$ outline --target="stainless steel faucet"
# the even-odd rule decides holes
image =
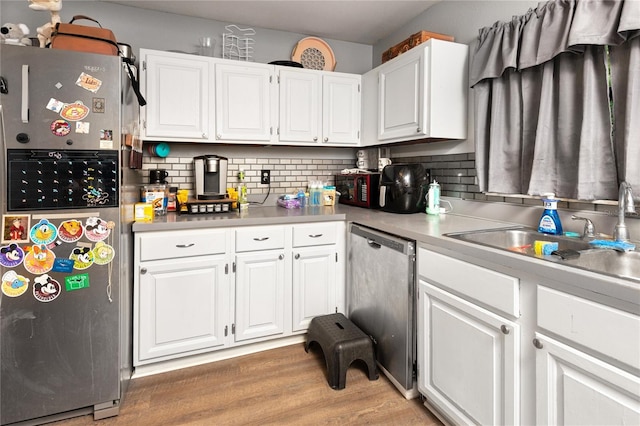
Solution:
[[[592,221],[588,218],[572,215],[571,218],[573,220],[584,220],[585,222],[584,228],[582,236],[583,239],[594,238],[595,238],[595,227]]]
[[[625,221],[625,213],[631,213],[635,215],[636,211],[633,199],[632,186],[624,181],[620,183],[619,189],[618,210],[618,222],[615,226],[613,236],[615,241],[629,241],[630,239],[629,233]]]

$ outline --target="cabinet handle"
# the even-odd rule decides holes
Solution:
[[[207,138],[207,134],[206,133],[202,133],[202,138],[205,139]]]
[[[329,140],[328,136],[327,138],[326,136],[324,139],[324,142],[328,142]]]
[[[299,259],[300,258],[300,254],[298,253],[295,254],[295,259]]]
[[[311,238],[318,238],[323,236],[322,232],[321,234],[309,234],[308,236]]]
[[[418,132],[416,133],[420,133],[421,132],[421,128],[419,126],[416,131]]]
[[[313,141],[316,142],[317,142],[318,138],[317,136],[315,137],[313,137]]]
[[[269,239],[269,237],[257,237],[252,239],[255,241],[265,241]]]
[[[216,134],[216,139],[218,139],[218,140],[222,138],[223,137],[219,134]]]
[[[176,247],[179,248],[187,248],[191,247],[195,245],[195,243],[191,243],[187,244],[177,244]]]
[[[283,260],[284,258],[284,254],[280,254],[278,258],[279,260]]]
[[[501,325],[500,330],[501,330],[503,334],[508,335],[510,333],[510,329],[505,325]]]
[[[533,340],[533,344],[537,349],[541,349],[543,348],[543,344],[542,343],[539,339],[535,338]]]
[[[147,273],[147,268],[144,267],[140,269],[140,274],[143,275]]]

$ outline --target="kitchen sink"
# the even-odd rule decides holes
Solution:
[[[621,252],[610,249],[600,249],[591,247],[588,241],[577,238],[543,234],[532,228],[524,227],[511,227],[444,234],[447,237],[522,254],[550,261],[568,266],[636,281],[640,281],[640,251]],[[535,241],[541,241],[558,242],[558,249],[562,255],[540,255],[535,253]]]
[[[619,252],[614,250],[600,249],[585,250],[580,252],[580,256],[576,258],[563,260],[563,263],[572,266],[616,276],[633,280],[640,281],[640,252],[636,251],[626,252]]]
[[[502,228],[445,234],[446,236],[483,245],[512,251],[530,255],[535,255],[535,241],[557,242],[559,250],[573,249],[577,251],[589,249],[590,247],[587,241],[576,238],[554,235],[543,234],[534,229],[525,227],[513,227],[509,228]]]

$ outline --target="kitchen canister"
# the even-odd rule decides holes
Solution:
[[[164,158],[168,156],[170,152],[170,148],[168,144],[166,143],[152,143],[147,145],[147,149],[148,153],[152,156],[156,156],[162,158]]]

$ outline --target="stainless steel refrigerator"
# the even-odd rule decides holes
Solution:
[[[0,295],[0,425],[29,421],[39,423],[91,412],[96,419],[116,415],[132,371],[131,349],[132,253],[131,225],[133,212],[131,205],[138,200],[138,172],[129,168],[129,150],[122,141],[135,133],[137,105],[119,57],[31,47],[0,45],[0,179],[2,226],[0,249],[1,290]]]

